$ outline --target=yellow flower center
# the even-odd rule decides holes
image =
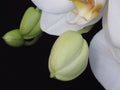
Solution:
[[[98,16],[101,9],[103,7],[102,4],[95,4],[94,0],[71,0],[75,6],[77,8],[73,10],[74,11],[69,12],[68,17],[68,21],[71,23],[76,23],[82,25],[80,24],[84,24],[90,21]],[[73,17],[71,16],[75,17],[72,21],[71,18]],[[71,15],[72,13],[72,16]]]

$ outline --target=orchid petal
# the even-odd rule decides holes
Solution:
[[[69,13],[59,14],[54,14],[48,13],[43,11],[42,13],[40,26],[41,26],[42,31],[46,32],[47,33],[53,35],[55,35],[59,36],[60,35],[64,32],[70,30],[77,31],[85,27],[86,26],[91,25],[97,22],[101,17],[102,16],[99,16],[93,20],[88,23],[84,24],[85,25],[70,24],[67,20],[67,14]],[[73,15],[72,18],[74,17]]]
[[[51,13],[62,13],[67,12],[73,9],[74,7],[74,6],[71,0],[32,0],[32,1],[36,6],[44,11]]]
[[[108,3],[108,4],[104,13],[103,20],[103,27],[105,31],[106,37],[110,44],[112,48],[110,48],[111,51],[114,56],[115,60],[119,62],[120,64],[120,41],[119,43],[120,39],[119,32],[120,34],[119,28],[120,24],[119,17],[120,13],[118,9],[117,11],[117,7],[118,7],[120,6],[116,3],[113,2],[115,1],[110,0]],[[114,11],[113,9],[114,7]],[[115,23],[116,22],[118,23]]]
[[[103,86],[106,90],[120,90],[120,64],[116,62],[117,61],[113,59],[115,59],[109,48],[113,48],[109,45],[108,41],[105,36],[105,32],[104,31],[106,30],[101,30],[103,31],[98,32],[94,37],[90,44],[90,57],[89,55],[90,60],[90,64],[92,71],[97,79]]]
[[[68,12],[64,13],[50,13],[44,10],[42,12],[41,21],[40,25],[41,23],[40,27],[41,25],[42,31],[43,31],[47,33],[52,35],[56,35],[58,36],[60,35],[64,32],[68,30],[78,31],[79,30],[89,25],[91,25],[95,23],[102,17],[103,13],[103,8],[101,8],[101,7],[96,7],[100,5],[101,6],[102,4],[102,7],[104,7],[104,6],[106,2],[106,0],[94,0],[96,1],[92,0],[94,1],[93,6],[95,3],[95,7],[90,11],[90,17],[92,13],[95,10],[96,13],[97,12],[100,10],[99,15],[91,20],[91,19],[89,20],[85,20],[83,17],[83,16],[76,15],[78,12],[76,8],[75,8],[72,10]],[[84,2],[83,2],[86,8],[87,7],[88,7]],[[74,0],[71,2],[76,2],[76,1],[79,2],[77,0],[75,1]],[[83,8],[81,8],[81,9],[85,9]],[[97,11],[96,11],[97,9],[99,10]],[[90,1],[89,2],[91,5]],[[78,5],[77,8],[79,7]],[[88,10],[90,9],[89,7]],[[89,13],[88,16],[89,18]],[[80,7],[79,9],[80,11]],[[84,13],[84,10],[83,11]]]
[[[42,13],[41,20],[41,27],[42,31],[43,31],[49,34],[55,35],[59,35],[68,30],[73,30],[74,31],[79,30],[80,26],[78,25],[72,25],[68,23],[65,16],[67,15],[65,14],[54,14],[48,13],[43,11]]]
[[[114,45],[114,47],[120,48],[120,34],[119,36],[120,30],[119,31],[120,27],[120,9],[119,11],[120,7],[120,4],[119,6],[120,1],[118,0],[109,0],[108,5],[108,12],[106,12],[103,18],[104,18],[103,21],[103,23],[107,23],[105,25],[103,24],[106,29],[107,27],[107,31],[106,31],[108,35],[110,40],[111,40],[112,45]],[[105,26],[106,25],[108,26]]]
[[[40,23],[41,22],[40,24],[42,29],[42,30],[46,30],[52,26],[57,22],[60,20],[61,20],[62,16],[63,18],[65,14],[54,14],[48,13],[43,11],[42,14]]]
[[[120,90],[120,77],[119,79],[120,71],[120,50],[120,46],[119,27],[120,23],[119,19],[120,11],[118,10],[120,6],[119,7],[118,1],[113,0],[109,0],[107,5],[106,5],[104,14],[103,19],[103,30],[102,30],[96,34],[90,44],[90,57],[89,55],[90,61],[90,65],[93,72],[93,73],[97,79],[103,86],[106,90]]]

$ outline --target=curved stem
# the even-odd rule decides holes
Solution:
[[[42,35],[43,34],[40,34],[34,38],[30,41],[25,41],[24,45],[26,46],[30,46],[36,43]]]
[[[93,27],[95,25],[92,25],[88,26],[78,31],[77,32],[81,34],[89,32]]]

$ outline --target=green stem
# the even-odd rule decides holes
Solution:
[[[93,27],[95,25],[92,25],[88,26],[78,31],[77,32],[81,34],[89,32]]]
[[[36,43],[42,35],[43,34],[40,34],[34,38],[30,41],[25,41],[24,45],[26,46],[30,46]]]
[[[41,8],[40,10],[37,6],[35,9],[37,9],[35,10],[41,12]]]

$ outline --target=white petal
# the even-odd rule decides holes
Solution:
[[[60,35],[64,32],[68,30],[72,30],[76,31],[80,29],[81,27],[81,26],[73,24],[75,25],[73,25],[68,23],[66,19],[66,14],[68,13],[64,14],[51,14],[46,12],[42,12],[41,23],[41,29],[45,32],[52,35]]]
[[[63,16],[64,18],[65,14],[53,14],[42,11],[41,21],[40,25],[41,23],[40,27],[41,25],[42,30],[46,30],[55,24],[56,24],[56,22],[60,21]]]
[[[103,23],[103,27],[105,31],[105,34],[106,38],[109,42],[112,48],[110,48],[112,53],[118,62],[120,63],[120,41],[119,43],[120,39],[119,33],[120,31],[119,30],[119,26],[117,25],[120,25],[120,21],[117,22],[117,20],[119,20],[119,17],[116,15],[119,14],[120,16],[119,12],[120,13],[119,11],[115,13],[113,12],[114,10],[112,12],[110,7],[112,2],[111,1],[113,0],[109,1],[109,3],[107,4],[109,4],[106,8],[105,13],[104,11]],[[115,20],[117,23],[114,24]],[[118,18],[116,18],[117,16]]]
[[[59,14],[54,14],[48,13],[43,11],[42,14],[41,19],[40,23],[41,21],[40,25],[42,30],[43,31],[49,34],[53,35],[57,35],[58,36],[62,34],[64,32],[70,30],[77,31],[85,27],[86,26],[91,25],[97,22],[101,17],[102,16],[99,16],[95,19],[88,23],[83,25],[72,24],[67,21],[67,14],[69,13]]]
[[[67,17],[69,12],[59,14],[57,13],[50,13],[43,10],[43,12],[41,18],[41,24],[40,22],[42,30],[47,33],[53,35],[60,35],[64,32],[68,30],[78,31],[79,30],[85,27],[86,26],[91,25],[97,22],[101,17],[103,13],[103,10],[101,10],[101,12],[98,17],[97,17],[89,22],[84,22],[82,19],[78,20],[78,23],[71,23],[69,22]],[[96,5],[97,3],[101,4],[99,3],[103,4],[104,7],[105,1],[105,0],[104,1],[102,0],[103,1],[98,0],[97,2],[96,0]],[[71,18],[70,20],[75,18],[77,16],[71,14],[72,17],[69,18]]]
[[[104,35],[104,31],[103,30],[101,31],[95,35],[95,36],[92,41],[90,45],[90,57],[89,55],[90,61],[90,65],[93,72],[98,81],[101,83],[106,90],[120,90],[120,64],[116,62],[116,61],[111,52],[110,51],[109,46],[109,42],[108,44]]]
[[[107,10],[105,16],[104,14],[104,19],[102,20],[104,20],[103,24],[105,28],[108,28],[107,31],[108,29],[107,33],[109,37],[110,38],[112,43],[114,46],[115,47],[116,47],[120,48],[120,9],[119,11],[120,7],[120,0],[109,0],[108,11],[107,13]]]
[[[32,1],[36,6],[44,11],[52,13],[63,13],[69,11],[74,8],[74,6],[71,0],[32,0]]]

